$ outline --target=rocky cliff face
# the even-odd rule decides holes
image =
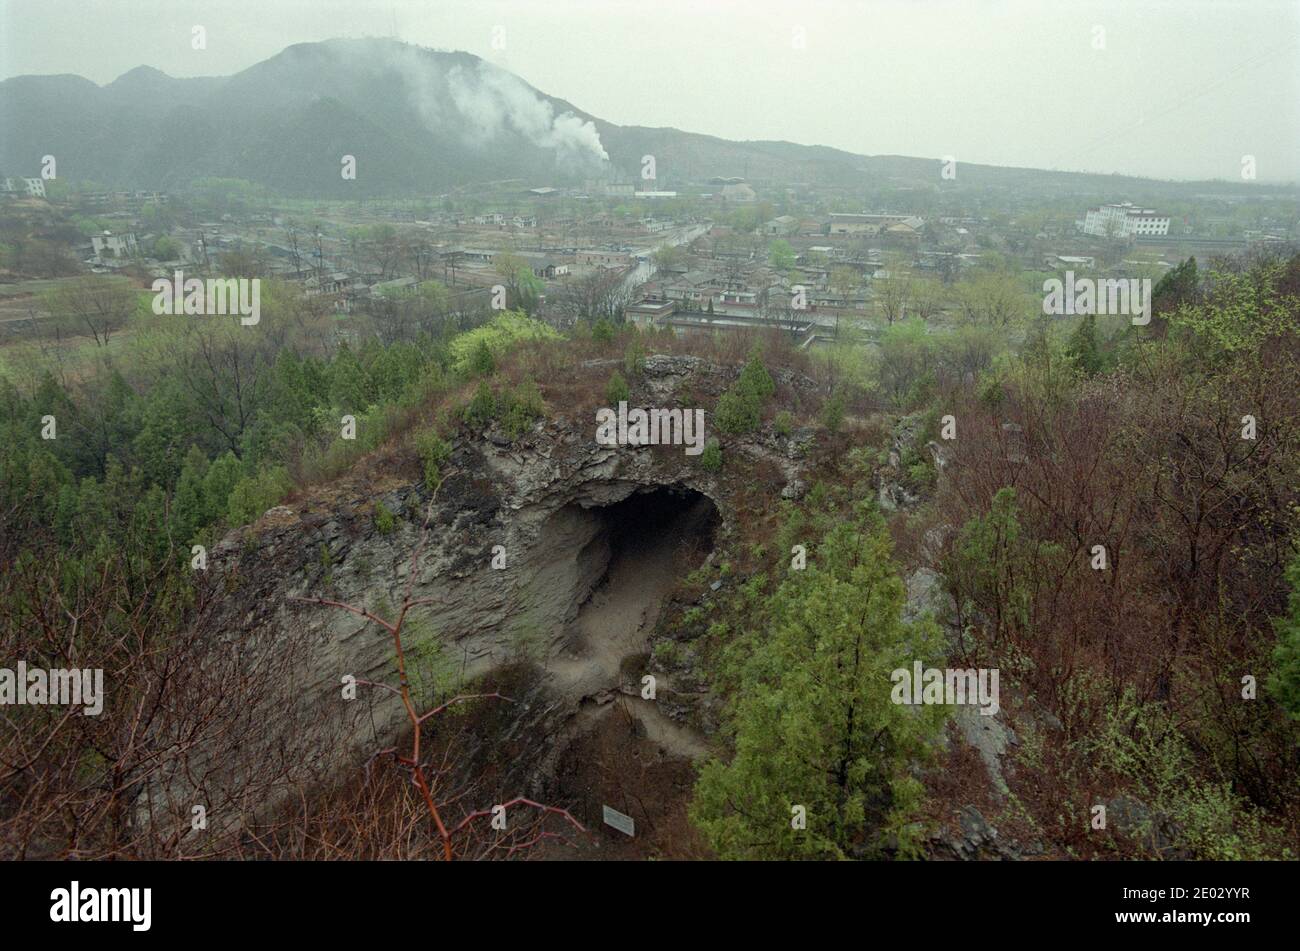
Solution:
[[[595,421],[555,414],[518,440],[462,427],[435,497],[422,482],[397,471],[343,480],[312,499],[271,509],[252,526],[231,532],[212,552],[210,569],[228,593],[203,623],[250,658],[293,642],[297,678],[283,689],[284,726],[268,722],[264,743],[300,766],[300,777],[336,777],[392,742],[407,724],[398,697],[383,689],[359,685],[355,700],[344,699],[343,678],[395,684],[393,641],[380,626],[353,613],[295,599],[329,599],[390,617],[407,592],[430,603],[413,611],[403,638],[419,703],[429,703],[452,683],[465,685],[522,660],[532,672],[510,711],[506,738],[519,752],[512,777],[536,787],[567,744],[595,725],[596,713],[613,696],[628,697],[620,706],[642,721],[641,730],[677,756],[699,756],[707,749],[705,737],[682,720],[682,703],[655,704],[640,697],[647,643],[664,598],[679,578],[704,561],[739,518],[727,476],[707,472],[679,446],[598,446]],[[671,392],[684,379],[722,378],[731,373],[687,357],[653,357],[647,362],[640,403],[671,407]],[[800,463],[787,448],[757,440],[730,448],[785,475],[788,486],[802,486]],[[396,516],[390,529],[375,518],[379,503]],[[671,685],[660,683],[661,697],[671,698]]]

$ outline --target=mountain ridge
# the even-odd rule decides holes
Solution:
[[[833,147],[776,140],[735,140],[673,128],[615,124],[541,91],[514,74],[468,52],[420,47],[389,39],[336,39],[290,45],[271,57],[228,76],[175,77],[148,65],[137,66],[102,86],[74,74],[11,77],[0,84],[0,168],[8,174],[33,174],[45,154],[56,156],[60,176],[131,187],[176,188],[202,177],[243,178],[289,194],[333,197],[409,194],[507,178],[563,183],[599,177],[639,182],[642,156],[655,155],[659,189],[717,176],[739,176],[753,181],[810,182],[842,186],[938,185],[940,160],[901,155],[862,155]],[[1032,188],[1068,185],[1086,191],[1130,183],[1156,189],[1197,184],[1115,175],[961,163],[962,185]],[[356,180],[341,177],[343,156],[356,156]],[[1242,183],[1212,182],[1215,188],[1250,188]]]

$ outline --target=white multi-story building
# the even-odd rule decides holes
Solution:
[[[92,236],[91,240],[94,255],[98,259],[127,257],[136,254],[138,249],[135,234],[131,233],[114,234],[109,231],[105,231],[101,234]]]
[[[1088,209],[1081,230],[1088,235],[1119,238],[1168,235],[1170,226],[1170,216],[1158,214],[1155,210],[1138,208],[1130,202],[1105,204],[1097,208]]]

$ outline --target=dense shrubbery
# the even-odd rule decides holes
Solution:
[[[392,533],[396,528],[396,521],[394,513],[386,507],[382,501],[377,501],[375,507],[375,527],[377,532],[382,535],[387,535]]]
[[[448,346],[451,369],[455,372],[471,376],[489,375],[495,368],[495,359],[520,341],[558,339],[558,334],[547,325],[514,311],[504,311],[484,325],[457,336]]]
[[[1180,279],[1162,282],[1155,309],[1161,318],[1148,333],[1124,326],[1104,340],[1086,319],[1063,341],[1040,322],[1018,354],[1005,354],[979,383],[950,386],[935,402],[960,420],[953,464],[940,484],[935,510],[958,529],[944,551],[943,574],[955,601],[967,659],[1003,667],[1011,683],[1054,711],[1071,743],[1034,767],[1056,781],[1033,808],[1063,842],[1088,850],[1116,847],[1087,836],[1075,790],[1127,791],[1164,816],[1196,857],[1276,856],[1300,826],[1294,724],[1283,715],[1295,705],[1294,593],[1300,521],[1300,309],[1300,258],[1211,273],[1199,292]],[[1268,687],[1257,697],[1247,695],[1246,674]],[[1154,846],[1139,838],[1127,846],[1140,852]],[[1104,549],[1105,568],[1097,568],[1097,545]]]
[[[931,551],[956,608],[948,664],[1001,669],[1004,715],[1012,717],[1022,742],[1008,754],[1019,769],[1006,809],[1061,853],[1080,856],[1294,857],[1300,826],[1300,727],[1300,394],[1300,259],[1262,259],[1200,272],[1190,260],[1158,283],[1149,328],[1118,318],[1016,321],[1024,340],[976,322],[946,329],[903,320],[884,331],[876,358],[833,353],[825,361],[829,393],[848,384],[906,422],[895,468],[909,487],[930,501],[918,514],[893,519],[912,549]],[[720,855],[750,857],[871,853],[892,803],[915,804],[907,787],[892,800],[880,782],[861,799],[877,808],[867,821],[841,789],[808,810],[810,835],[790,831],[790,805],[818,800],[830,771],[816,754],[823,737],[807,723],[835,724],[802,679],[844,629],[832,606],[857,594],[822,578],[825,590],[776,563],[712,609],[707,641],[715,689],[732,700],[733,758],[705,768],[692,814]],[[827,534],[809,515],[845,490],[874,493],[870,480],[852,487],[817,485],[773,540],[776,552]],[[718,428],[741,433],[759,425],[762,404],[737,381],[718,404]],[[1088,834],[1092,805],[1127,798],[1129,814],[1108,835]],[[948,461],[941,475],[925,448],[948,413],[957,419],[957,439],[941,443]],[[800,640],[798,618],[816,617],[824,641]],[[886,465],[889,444],[855,459]],[[820,409],[825,424],[844,410],[828,398]],[[777,582],[787,610],[757,582]],[[912,518],[925,532],[924,546],[910,536]],[[785,755],[792,748],[814,753],[801,761]]]
[[[471,399],[463,411],[463,419],[467,424],[480,429],[498,419],[501,423],[501,428],[510,439],[516,439],[532,428],[534,422],[544,416],[545,406],[538,388],[532,380],[526,380],[515,388],[504,387],[498,391],[485,379],[479,383]]]
[[[432,429],[419,431],[415,437],[415,447],[422,464],[426,490],[431,492],[441,481],[443,469],[451,453],[451,446]]]
[[[723,463],[723,457],[720,445],[715,438],[707,443],[700,455],[700,465],[707,471],[715,472],[721,470]]]
[[[191,542],[211,542],[218,526],[244,525],[281,500],[294,486],[333,477],[395,433],[413,411],[427,404],[457,379],[494,374],[497,357],[519,340],[554,338],[551,329],[510,311],[444,344],[425,337],[382,344],[373,336],[357,349],[345,342],[323,357],[314,353],[322,319],[288,289],[269,281],[265,289],[262,327],[257,330],[136,313],[123,365],[131,381],[110,362],[83,382],[63,384],[48,370],[22,388],[7,376],[0,376],[0,435],[7,448],[0,462],[0,504],[4,505],[0,565],[28,544],[56,544],[91,563],[118,550],[149,563],[164,556],[186,560]],[[488,385],[492,406],[472,405],[486,419],[500,418],[512,437],[521,434],[543,411],[540,394],[530,382],[497,399]],[[447,457],[426,447],[422,450],[427,478],[435,474]],[[42,417],[56,418],[57,439],[41,439]],[[342,438],[342,418],[355,418],[355,438]],[[300,328],[302,341],[285,340],[283,328]],[[274,340],[266,328],[281,328]]]
[[[506,395],[502,412],[502,428],[508,437],[515,439],[531,429],[536,421],[544,417],[545,407],[539,388],[533,380],[526,380]]]

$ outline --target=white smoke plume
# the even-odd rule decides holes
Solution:
[[[551,103],[540,97],[514,75],[481,62],[474,71],[455,66],[447,75],[447,86],[453,103],[481,143],[487,143],[512,129],[539,146],[580,157],[588,156],[604,161],[609,159],[593,123],[568,112],[557,116]]]
[[[554,150],[561,161],[579,163],[606,162],[609,158],[593,123],[568,112],[556,115],[553,105],[512,74],[481,60],[474,67],[455,65],[448,69],[439,68],[418,47],[404,47],[384,64],[401,72],[417,109],[428,128],[455,132],[476,146],[486,145],[513,131],[537,146]]]

